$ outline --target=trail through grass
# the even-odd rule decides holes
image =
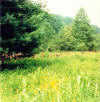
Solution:
[[[47,56],[51,53],[46,54],[46,56],[42,58],[39,54],[37,58],[30,58],[20,59],[16,61],[14,60],[11,61],[6,63],[11,63],[9,69],[13,69],[11,68],[12,67],[16,64],[17,69],[13,70],[6,70],[0,73],[0,102],[100,102],[100,54],[99,52],[93,53],[79,53],[69,52],[71,53],[66,53],[65,57],[63,52],[61,56],[50,56],[52,57]]]

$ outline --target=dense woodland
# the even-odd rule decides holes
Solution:
[[[1,34],[0,39],[1,45],[0,49],[1,55],[6,54],[4,53],[10,54],[17,53],[21,53],[33,55],[33,54],[38,53],[42,51],[99,51],[100,49],[100,28],[95,25],[91,25],[90,20],[84,9],[85,8],[80,8],[80,9],[77,13],[75,18],[67,17],[65,17],[58,15],[48,13],[45,9],[45,5],[44,5],[41,3],[32,2],[29,0],[2,0],[1,3],[0,7],[1,9],[1,19],[0,17],[1,24],[0,22]]]

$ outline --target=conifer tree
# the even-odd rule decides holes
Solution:
[[[92,34],[93,34],[93,30],[90,24],[90,21],[84,9],[82,8],[81,7],[77,14],[74,21],[72,31],[74,38],[75,36],[76,42],[76,50],[92,50],[92,46],[93,48],[92,43],[93,39]]]

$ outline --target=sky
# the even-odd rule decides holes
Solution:
[[[47,10],[48,8],[50,13],[58,14],[64,16],[69,16],[73,18],[74,18],[81,6],[82,7],[86,10],[86,12],[87,14],[90,19],[91,23],[92,24],[96,25],[100,27],[100,0],[41,0],[40,1],[44,2],[45,1],[47,2]],[[35,0],[35,1],[39,1],[39,0]]]

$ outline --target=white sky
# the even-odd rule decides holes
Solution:
[[[77,12],[80,8],[81,7],[83,7],[86,11],[87,14],[90,19],[92,24],[98,25],[100,28],[100,0],[39,0],[43,2],[46,1],[47,1],[47,8],[49,9],[50,13],[59,14],[63,16],[69,16],[74,18]],[[36,1],[38,0],[34,0]]]

